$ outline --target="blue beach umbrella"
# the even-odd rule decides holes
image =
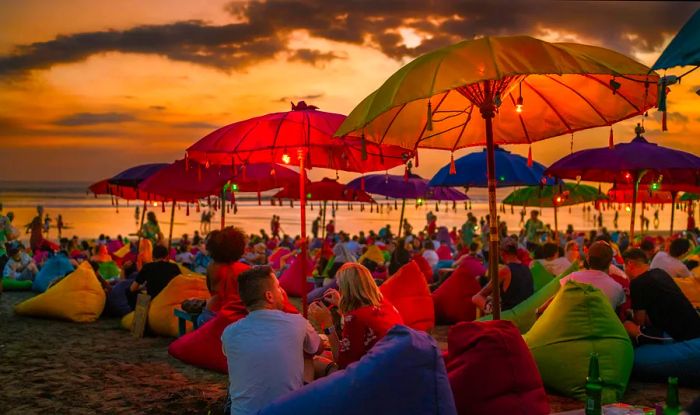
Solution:
[[[539,163],[532,161],[530,167],[527,158],[512,153],[497,146],[494,150],[495,160],[495,172],[497,187],[529,186],[541,184],[554,185],[556,180],[550,178],[545,178],[544,173],[546,167]],[[454,161],[455,174],[450,174],[450,164],[446,165],[437,172],[429,182],[429,186],[449,186],[488,187],[487,166],[487,152],[485,148],[483,151],[469,154]]]
[[[654,70],[671,68],[677,66],[700,66],[700,10],[699,8],[675,36],[670,43],[662,53],[652,68]]]

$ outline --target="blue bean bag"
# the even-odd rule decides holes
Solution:
[[[647,381],[665,382],[669,376],[676,376],[682,384],[700,386],[700,337],[688,341],[666,344],[645,345],[635,349],[633,372],[633,377],[640,380]]]
[[[348,366],[345,370],[339,371],[276,400],[260,411],[259,415],[331,414],[336,415],[377,414],[425,414],[456,415],[456,410],[443,359],[436,343],[430,335],[397,324],[362,359]]]
[[[108,315],[116,317],[121,317],[133,311],[129,304],[127,294],[132,283],[133,283],[134,279],[126,279],[116,284],[107,295],[105,311]]]
[[[57,254],[47,259],[46,261],[36,276],[31,290],[41,293],[45,292],[52,281],[73,271],[75,269],[67,257],[61,254]]]

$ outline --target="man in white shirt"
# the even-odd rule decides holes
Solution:
[[[268,267],[255,267],[241,273],[238,279],[240,296],[250,314],[229,326],[222,333],[222,346],[228,362],[231,415],[252,415],[277,398],[302,387],[304,372],[304,354],[311,355],[320,353],[323,349],[320,338],[308,321],[298,314],[292,314],[283,312],[284,302],[284,295],[275,276]]]
[[[425,258],[428,263],[432,268],[436,268],[435,267],[439,261],[439,257],[435,249],[433,241],[427,240],[424,244],[424,250],[422,254],[423,258]]]
[[[613,250],[607,242],[599,241],[592,244],[589,248],[587,260],[590,269],[575,272],[565,277],[560,280],[562,287],[570,280],[591,285],[601,290],[608,299],[610,304],[614,309],[625,302],[625,295],[623,287],[611,278],[608,273],[613,257]]]
[[[564,272],[571,266],[571,262],[565,257],[559,257],[559,247],[553,243],[548,243],[543,246],[543,254],[545,258],[538,260],[550,274],[557,276]]]
[[[692,273],[679,258],[680,258],[688,252],[690,248],[689,240],[682,238],[673,241],[670,246],[668,254],[664,251],[659,251],[653,258],[650,265],[650,269],[661,269],[663,270],[672,277],[679,278],[691,277]]]

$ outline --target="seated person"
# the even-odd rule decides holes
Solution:
[[[5,264],[2,277],[17,280],[26,280],[33,281],[38,271],[37,265],[34,261],[24,250],[23,246],[15,240],[12,243],[8,244],[7,253],[9,258]]]
[[[409,251],[409,243],[403,238],[399,238],[397,241],[396,247],[392,253],[388,269],[389,275],[393,275],[403,266],[408,263],[411,259],[411,255]]]
[[[317,355],[324,349],[320,338],[308,321],[298,314],[290,314],[283,311],[285,297],[274,274],[269,267],[256,267],[242,272],[238,278],[238,285],[241,299],[249,313],[246,317],[228,326],[224,331],[221,338],[223,351],[228,360],[229,374],[229,394],[230,414],[235,415],[243,415],[254,414],[275,399],[302,387],[304,376],[304,354]]]
[[[555,276],[559,275],[565,271],[572,265],[566,257],[559,257],[559,247],[553,243],[546,243],[542,248],[543,259],[537,259],[549,273]]]
[[[266,265],[267,263],[266,247],[263,242],[259,242],[252,247],[251,251],[247,252],[243,256],[243,260],[250,265]]]
[[[204,242],[199,247],[198,251],[194,258],[193,267],[194,272],[201,274],[206,274],[208,267],[212,260],[207,251]]]
[[[238,275],[250,266],[239,262],[246,245],[246,236],[240,229],[233,227],[228,227],[222,230],[216,230],[210,233],[207,239],[206,248],[212,259],[207,271],[207,286],[211,295],[203,312],[199,317],[198,322],[200,326],[213,317],[225,306],[232,311],[245,312],[245,306],[241,300],[238,288]]]
[[[328,336],[334,360],[341,369],[363,357],[395,324],[403,324],[403,320],[394,306],[384,299],[368,269],[358,263],[346,263],[337,271],[336,278],[339,288],[339,292],[330,288],[324,295],[324,300],[332,306],[337,306],[342,316],[342,334],[338,337],[330,310],[320,302],[315,302],[310,305],[308,313],[310,320],[320,326]]]
[[[435,249],[433,241],[427,240],[424,244],[424,249],[422,253],[423,258],[425,258],[428,263],[433,270],[439,261],[439,257]]]
[[[578,242],[574,240],[566,242],[565,249],[565,258],[571,264],[576,263],[581,267],[581,257],[580,248]]]
[[[375,244],[367,246],[367,251],[363,253],[358,260],[358,262],[367,268],[372,272],[376,271],[378,267],[383,266],[385,262],[382,250]],[[396,249],[393,250],[396,251]]]
[[[644,251],[640,249],[629,249],[623,254],[625,270],[632,280],[630,285],[631,299],[634,316],[633,321],[627,321],[624,325],[631,337],[639,344],[654,342],[656,338],[670,336],[675,341],[684,341],[700,337],[700,317],[692,305],[666,271],[659,268],[651,269]]]
[[[189,245],[181,243],[178,247],[178,252],[175,257],[175,261],[181,264],[189,269],[193,269],[194,255],[190,252]]]
[[[503,311],[511,309],[529,297],[534,293],[534,283],[532,275],[528,267],[522,264],[518,256],[518,241],[511,237],[501,240],[500,251],[501,258],[505,266],[499,267],[499,279],[501,286],[500,294],[501,298],[501,310]],[[487,313],[492,312],[491,294],[493,290],[490,280],[489,283],[478,293],[472,299],[473,303]]]
[[[153,262],[147,263],[142,267],[135,279],[130,288],[130,292],[138,292],[145,284],[147,293],[153,300],[168,284],[172,279],[181,273],[179,267],[175,264],[168,261],[168,250],[165,246],[157,245],[153,250]]]
[[[599,241],[594,243],[589,247],[587,259],[589,269],[578,271],[568,275],[560,280],[560,284],[563,286],[570,280],[591,285],[601,290],[608,299],[614,310],[625,302],[625,295],[623,287],[612,278],[610,277],[609,272],[613,256],[613,250],[607,242],[603,241]]]
[[[663,269],[669,276],[679,278],[691,277],[692,273],[680,259],[682,257],[690,250],[690,243],[687,239],[681,238],[673,241],[670,246],[668,254],[664,251],[660,251],[654,255],[653,260],[651,260],[650,269]]]

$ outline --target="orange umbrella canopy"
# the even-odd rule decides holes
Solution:
[[[375,203],[371,196],[364,191],[351,188],[335,180],[325,178],[320,181],[311,183],[305,188],[306,194],[306,199],[310,201],[343,201],[356,202]],[[299,191],[298,186],[290,186],[283,189],[273,196],[273,198],[284,199],[299,199]]]

